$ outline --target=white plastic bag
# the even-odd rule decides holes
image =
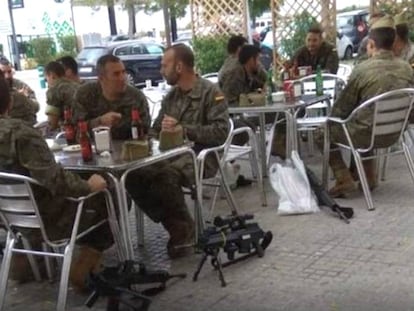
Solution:
[[[279,199],[278,214],[284,215],[295,214],[313,213],[319,211],[319,208],[316,202],[307,177],[305,168],[303,163],[296,151],[292,151],[291,159],[287,160],[283,165],[276,163],[271,166],[269,174],[272,187],[277,192]]]

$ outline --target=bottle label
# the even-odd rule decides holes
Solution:
[[[136,140],[140,139],[139,138],[138,128],[136,127],[132,127],[131,129],[132,139]]]

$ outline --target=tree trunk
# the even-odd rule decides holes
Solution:
[[[178,37],[177,32],[177,26],[176,15],[174,10],[171,10],[170,18],[171,22],[171,38],[173,42],[176,41],[177,37]]]
[[[127,4],[128,18],[129,21],[128,26],[128,36],[132,39],[136,32],[136,27],[135,12],[135,8],[133,4],[129,3]]]
[[[112,35],[116,35],[117,33],[116,20],[115,15],[114,4],[114,0],[107,0],[108,12],[109,21],[110,25],[110,34]]]

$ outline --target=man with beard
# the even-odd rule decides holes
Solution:
[[[158,137],[161,131],[172,132],[182,131],[189,140],[193,142],[195,152],[199,152],[203,149],[223,144],[228,134],[229,115],[223,95],[213,83],[198,76],[194,70],[194,56],[192,50],[184,44],[177,44],[166,49],[161,64],[161,72],[168,84],[173,86],[161,102],[161,109],[150,131],[151,136]],[[126,186],[129,193],[138,206],[155,222],[160,222],[168,232],[170,236],[167,246],[167,251],[170,258],[176,258],[184,256],[189,252],[194,241],[194,222],[185,203],[182,187],[191,187],[195,184],[192,158],[188,154],[132,172],[126,182]],[[212,157],[206,160],[205,177],[213,177],[217,168],[217,164]]]
[[[324,41],[322,36],[323,30],[317,25],[310,27],[306,36],[305,45],[295,52],[291,62],[293,64],[296,66],[312,66],[312,71],[316,71],[318,64],[322,70],[326,71],[333,74],[336,74],[338,69],[339,64],[339,60],[336,48],[332,45]]]
[[[0,57],[0,69],[3,73],[6,81],[10,88],[12,92],[12,97],[17,97],[12,99],[16,105],[20,107],[26,107],[28,103],[31,107],[31,110],[36,114],[39,110],[39,104],[36,98],[34,91],[24,82],[13,77],[14,73],[12,64],[4,57]],[[14,96],[13,93],[18,93],[18,96]]]
[[[137,107],[140,113],[142,123],[144,127],[144,131],[147,131],[150,125],[150,118],[148,104],[146,97],[141,91],[127,84],[125,66],[119,58],[113,55],[104,55],[97,60],[97,67],[98,81],[85,84],[79,87],[75,100],[75,106],[74,110],[75,120],[82,118],[88,122],[88,128],[91,129],[98,126],[106,126],[111,128],[112,139],[127,139],[131,138],[131,111],[133,107]]]

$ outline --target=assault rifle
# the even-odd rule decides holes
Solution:
[[[332,199],[328,193],[321,184],[315,174],[307,167],[305,167],[307,176],[311,187],[317,197],[319,205],[324,205],[329,207],[334,213],[338,215],[338,217],[348,224],[350,223],[349,219],[353,217],[354,212],[352,208],[348,207],[342,207],[338,205],[334,199]]]
[[[88,281],[88,285],[93,291],[85,303],[87,307],[91,308],[100,296],[104,296],[108,297],[107,307],[107,311],[120,311],[119,307],[121,305],[132,311],[147,311],[151,302],[149,296],[153,296],[166,288],[166,282],[172,278],[185,278],[187,274],[181,274],[171,275],[167,270],[147,270],[144,264],[138,262],[138,271],[135,267],[136,263],[132,261],[126,261],[115,267],[108,267],[96,274],[90,274]],[[150,288],[139,292],[132,290],[132,286],[140,284],[151,284],[154,283],[160,283],[159,287]]]
[[[201,270],[209,255],[212,257],[211,262],[214,268],[218,270],[220,282],[223,287],[226,286],[226,283],[222,269],[224,267],[257,254],[259,258],[264,256],[264,251],[271,242],[273,234],[269,231],[265,233],[256,223],[247,223],[247,221],[253,219],[253,215],[247,214],[245,215],[232,215],[224,218],[217,216],[214,220],[214,227],[207,227],[199,238],[198,246],[204,253],[193,276],[193,281],[196,281]],[[227,254],[228,262],[222,264],[219,255],[221,248]],[[235,253],[246,254],[236,259]]]

